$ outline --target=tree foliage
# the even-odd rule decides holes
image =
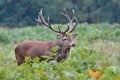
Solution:
[[[46,17],[49,16],[50,16],[50,19],[51,23],[66,23],[66,19],[62,16],[59,13],[64,10],[62,9],[65,8],[69,11],[74,8],[76,11],[77,16],[80,22],[96,23],[103,22],[116,23],[120,23],[120,1],[118,0],[0,0],[0,25],[3,26],[15,27],[18,26],[26,26],[30,25],[32,26],[37,24],[35,20],[35,19],[37,16],[40,9],[42,8]]]

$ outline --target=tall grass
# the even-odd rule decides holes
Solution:
[[[75,48],[72,48],[71,53],[71,54],[67,60],[63,62],[59,63],[48,63],[45,61],[39,62],[37,58],[33,60],[35,62],[30,65],[29,61],[30,60],[26,58],[26,63],[23,64],[19,66],[16,66],[16,61],[14,51],[14,46],[18,43],[24,40],[33,40],[48,41],[52,41],[56,40],[56,33],[55,33],[50,30],[46,28],[41,26],[31,27],[22,28],[10,29],[6,29],[0,28],[0,79],[3,80],[119,80],[120,78],[120,67],[119,69],[120,61],[120,25],[118,24],[109,24],[105,23],[99,24],[91,24],[91,25],[84,23],[85,24],[78,25],[78,26],[73,33],[75,33],[79,34],[77,38],[75,39],[76,43],[77,44]],[[56,23],[55,27],[59,26]],[[60,26],[64,26],[66,25],[62,25]]]

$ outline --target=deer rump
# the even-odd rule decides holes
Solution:
[[[25,60],[25,56],[28,56],[32,59],[37,57],[41,58],[39,59],[42,60],[42,56],[49,56],[55,59],[56,57],[57,62],[59,62],[64,59],[67,59],[69,55],[70,49],[70,47],[66,47],[66,48],[64,47],[68,45],[64,45],[66,44],[62,42],[49,42],[35,41],[24,41],[20,43],[15,47],[15,55],[17,62],[18,65],[22,64]],[[57,46],[58,47],[57,50],[53,51],[55,50],[52,51],[53,48]],[[55,55],[50,55],[53,53],[57,54]]]

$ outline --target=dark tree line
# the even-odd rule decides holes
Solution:
[[[42,7],[43,11],[45,17],[50,16],[50,19],[51,23],[65,23],[67,22],[65,18],[59,14],[59,13],[63,11],[63,8],[65,8],[70,12],[71,9],[75,9],[76,10],[76,14],[78,18],[80,23],[84,22],[93,23],[105,22],[114,23],[120,23],[120,0],[0,0],[0,26],[17,27],[25,26],[29,26],[36,25],[37,23],[35,20],[38,14],[38,12]]]

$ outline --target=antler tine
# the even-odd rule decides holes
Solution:
[[[59,13],[63,15],[70,21],[70,17],[66,9],[64,7],[64,14],[63,12]]]
[[[49,24],[46,22],[42,13],[42,9],[41,9],[38,15],[38,19],[35,20],[37,21],[42,24],[43,24],[48,27],[49,27]]]
[[[58,28],[59,30],[56,30],[52,28],[49,20],[49,16],[47,20],[49,21],[46,22],[44,17],[42,13],[42,9],[41,9],[38,15],[38,19],[35,19],[35,20],[44,25],[53,31],[58,33],[63,34],[63,33],[60,29],[58,26]]]
[[[71,21],[70,17],[66,9],[64,7],[64,14],[62,11],[60,14],[64,15],[68,20],[70,23]],[[64,34],[69,31],[69,27],[71,26],[68,26],[66,30],[63,32]]]
[[[70,33],[75,29],[78,24],[78,20],[75,16],[73,19],[74,22],[75,20],[75,24],[74,27],[71,28],[73,29],[69,30]]]
[[[38,20],[36,17],[35,20],[37,21],[41,23],[42,23],[39,16],[42,10],[41,9],[38,16]]]
[[[66,30],[63,32],[64,34],[69,31],[69,25]]]
[[[71,27],[70,28],[69,33],[70,33],[75,29],[78,24],[78,20],[75,15],[75,10],[73,8],[72,11],[73,16],[71,20],[71,23],[69,23]],[[73,25],[73,21],[75,21],[75,25],[73,27],[72,23]]]
[[[63,34],[64,32],[63,33],[58,25],[58,29],[59,31],[53,29],[50,24],[49,17],[48,18],[48,24],[50,29],[58,33]]]
[[[72,9],[72,16],[73,14],[72,18],[69,23],[70,29],[69,28],[69,33],[70,33],[75,29],[78,24],[78,20],[75,16],[75,11],[76,10]],[[75,22],[75,25],[73,27],[73,22]]]
[[[72,13],[73,17],[71,19],[66,9],[64,9],[64,13],[60,13],[63,15],[67,18],[69,22],[69,26],[68,27],[64,32],[65,33],[68,31],[70,33],[75,29],[78,24],[78,21],[76,17],[75,16],[75,11],[76,10],[72,9]],[[73,25],[73,21],[75,21],[75,24],[73,28]]]

